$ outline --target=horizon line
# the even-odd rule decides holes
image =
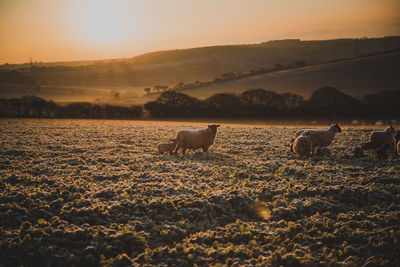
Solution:
[[[219,44],[202,46],[186,47],[179,48],[158,50],[154,50],[127,57],[118,57],[95,59],[78,59],[55,61],[30,61],[19,63],[12,63],[6,62],[0,65],[0,66],[9,65],[23,65],[32,63],[47,64],[67,63],[80,62],[92,62],[122,60],[133,59],[133,58],[153,53],[172,51],[186,50],[195,49],[216,47],[231,46],[247,46],[264,44],[269,42],[278,41],[297,40],[303,42],[322,41],[343,40],[360,39],[358,40],[369,39],[376,39],[391,38],[400,37],[400,35],[384,35],[386,36],[374,37],[366,37],[368,36],[360,37],[350,37],[322,39],[312,39],[314,38],[308,39],[293,38],[277,39],[270,39],[265,41],[254,43],[241,43]],[[84,64],[79,66],[85,66]],[[33,59],[33,57],[30,58]]]

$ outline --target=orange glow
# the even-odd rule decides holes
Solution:
[[[129,14],[121,2],[109,0],[93,0],[80,3],[76,3],[75,12],[70,16],[72,29],[76,34],[76,38],[91,45],[118,45],[132,38],[132,30],[137,26],[132,23],[130,23],[129,16],[135,16],[132,12]]]
[[[0,0],[0,64],[27,62],[31,56],[36,61],[62,61],[130,57],[149,51],[214,45],[223,44],[256,43],[274,39],[299,38],[304,40],[358,37],[378,37],[400,34],[400,2],[396,0],[329,0],[325,1],[315,0],[299,1],[295,0],[254,0],[250,1],[232,0],[205,0],[201,1],[171,0],[162,1],[152,0],[37,0],[33,1],[13,0]]]

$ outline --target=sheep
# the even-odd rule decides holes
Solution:
[[[325,147],[331,144],[336,133],[340,133],[342,131],[338,124],[331,124],[329,128],[325,130],[307,129],[302,129],[296,132],[295,137],[296,138],[306,132],[310,134],[310,138],[312,143],[312,147],[313,149],[317,147]]]
[[[163,143],[158,145],[158,148],[159,154],[163,154],[165,152],[169,152],[170,155],[172,155],[174,150],[176,147],[177,143],[177,139],[171,139],[172,142],[170,143]]]
[[[179,148],[182,148],[182,153],[185,154],[186,149],[197,149],[201,148],[204,152],[208,151],[209,147],[213,144],[216,136],[217,131],[217,127],[220,127],[220,125],[216,125],[208,125],[208,128],[200,130],[182,130],[178,131],[176,137],[177,141],[177,145],[175,151],[176,154]]]
[[[307,158],[310,156],[312,148],[312,143],[309,132],[305,132],[299,136],[294,140],[293,145],[293,151],[302,158]]]
[[[395,133],[396,133],[393,127],[389,126],[390,127],[386,127],[384,131],[374,131],[370,134],[369,138],[369,142],[363,143],[362,145],[362,149],[365,150],[374,150],[381,149],[383,145],[387,145],[393,149],[391,150],[394,150],[395,144]]]
[[[384,131],[374,131],[370,134],[369,138],[369,142],[363,143],[361,147],[363,151],[364,150],[372,150],[376,153],[377,157],[381,160],[386,158],[387,156],[387,150],[393,151],[392,152],[392,158],[393,158],[396,152],[396,132],[392,126],[388,126],[390,127],[386,127]]]

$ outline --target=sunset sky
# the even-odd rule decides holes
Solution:
[[[0,0],[0,64],[28,62],[30,57],[35,61],[64,61],[130,57],[150,51],[224,44],[255,43],[276,39],[297,38],[305,40],[356,37],[379,37],[391,35],[400,35],[400,0],[302,0],[200,0],[79,0]]]

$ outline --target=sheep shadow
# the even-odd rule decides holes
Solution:
[[[398,164],[400,157],[395,155],[392,156],[388,151],[386,159],[379,159],[374,151],[364,151],[364,155],[356,157],[354,154],[354,151],[343,148],[321,148],[315,153],[305,160],[310,161],[317,162],[329,160],[334,161],[339,164],[351,165],[358,166],[364,166],[372,163],[376,163],[379,166]],[[289,150],[288,148],[287,152],[290,156],[288,157],[291,159],[301,159],[294,152]]]
[[[232,163],[235,161],[234,158],[227,154],[220,153],[211,151],[203,152],[195,151],[194,153],[188,152],[190,153],[182,154],[176,154],[175,156],[179,159],[183,161],[199,162],[216,163]]]

